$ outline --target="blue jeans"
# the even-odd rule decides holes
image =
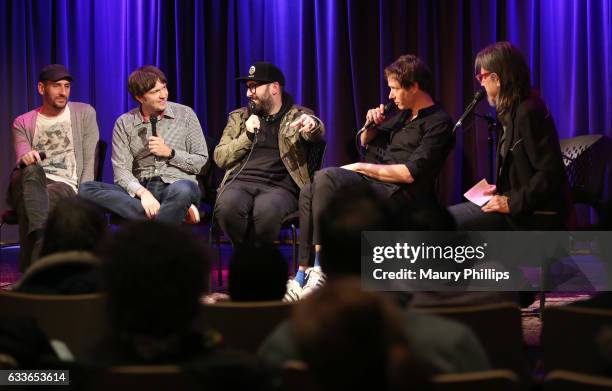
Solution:
[[[157,221],[174,224],[182,223],[191,204],[199,205],[200,197],[200,191],[197,184],[188,180],[179,180],[171,184],[164,183],[158,176],[147,180],[140,181],[142,185],[149,190],[160,203],[160,209],[155,219]],[[146,219],[146,215],[139,198],[131,197],[121,186],[101,182],[91,181],[82,184],[79,188],[79,196],[92,202],[103,208],[124,218],[133,220]]]

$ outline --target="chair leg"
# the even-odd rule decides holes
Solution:
[[[293,269],[293,273],[296,274],[298,269],[297,245],[297,229],[295,225],[296,224],[291,224],[292,244],[292,255]]]
[[[217,248],[217,256],[218,260],[217,265],[217,277],[218,287],[222,286],[223,281],[222,270],[221,246],[219,236],[214,230],[214,221],[213,221],[209,230],[209,239],[208,237],[209,245],[209,249],[213,249],[213,237],[214,235]]]
[[[546,296],[545,298],[546,286],[546,276],[548,273],[548,261],[544,261],[541,266],[540,271],[540,283],[539,312],[539,316],[542,320],[545,308],[545,304]]]
[[[1,223],[0,221],[0,248],[1,250],[4,245],[4,243],[2,241],[2,228],[3,228],[5,223],[4,222],[3,220]]]
[[[221,287],[223,285],[222,264],[222,256],[221,245],[220,236],[221,235],[217,234],[215,235],[216,239],[216,243],[218,251],[218,268],[217,272],[218,284]]]

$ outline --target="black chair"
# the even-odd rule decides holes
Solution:
[[[587,308],[571,306],[552,306],[545,309],[543,316],[543,322],[541,338],[541,344],[543,352],[543,362],[545,372],[549,372],[557,369],[602,376],[608,374],[609,364],[603,349],[612,335],[612,309]]]
[[[574,204],[585,204],[593,208],[597,214],[598,218],[602,217],[605,204],[604,191],[606,180],[610,175],[610,166],[612,154],[612,142],[608,137],[601,135],[585,135],[559,140],[566,173],[571,191]]]
[[[131,390],[142,389],[152,391],[181,390],[202,390],[196,375],[176,365],[126,365],[124,366],[114,366],[102,371],[94,372],[86,382],[83,389],[91,390],[95,391],[100,390]]]
[[[108,148],[108,144],[103,140],[99,138],[96,148],[94,167],[94,180],[98,181],[102,181],[103,174],[104,170],[104,166],[106,159],[106,152]]]
[[[612,153],[612,143],[608,137],[601,135],[584,135],[560,140],[560,145],[565,171],[574,205],[581,204],[588,205],[594,209],[599,220],[603,217],[606,202],[604,192],[606,180],[611,174],[610,166]],[[541,270],[540,287],[540,317],[544,313],[545,305],[546,278],[550,265],[543,264]],[[578,224],[577,228],[586,229],[591,228],[592,224]],[[574,248],[570,240],[570,248]]]
[[[472,306],[437,307],[423,308],[412,308],[414,312],[446,317],[468,326],[474,333],[481,343],[488,355],[493,369],[505,369],[510,370],[517,374],[523,383],[528,383],[530,376],[530,370],[527,358],[526,349],[523,339],[521,315],[521,310],[515,304],[507,302]]]
[[[509,370],[500,369],[492,370],[478,372],[471,372],[456,374],[443,374],[437,375],[432,378],[432,389],[438,391],[468,391],[490,390],[503,391],[518,391],[525,388],[521,386],[519,378],[516,374]]]
[[[77,359],[85,357],[92,352],[109,329],[106,313],[106,298],[104,294],[100,293],[65,295],[55,295],[24,293],[0,290],[0,313],[9,316],[33,318],[50,339],[56,339],[65,343]]]
[[[103,173],[104,165],[108,144],[104,140],[100,139],[99,140],[96,147],[94,167],[94,179],[101,182]],[[0,216],[0,247],[5,244],[1,241],[2,228],[6,225],[18,225],[17,213],[11,209],[6,209]]]
[[[99,280],[99,270],[101,262],[92,252],[71,250],[53,253],[40,258],[27,269],[11,289],[14,292],[51,295],[68,295],[97,293],[101,291]]]
[[[212,213],[217,194],[217,187],[220,181],[217,175],[217,166],[215,165],[213,157],[215,148],[218,143],[217,139],[205,135],[208,153],[208,160],[197,176],[199,186],[201,193],[201,203],[200,205],[201,223],[209,223],[212,218]]]
[[[217,331],[222,335],[222,342],[224,347],[255,353],[266,338],[279,324],[290,317],[293,304],[279,301],[235,302],[228,301],[211,304],[204,304],[200,306],[200,316],[197,324],[203,331],[210,329]]]
[[[322,167],[325,151],[327,145],[325,141],[315,143],[309,143],[307,153],[307,165],[311,182],[314,178],[314,173]],[[299,227],[299,211],[297,210],[285,217],[281,223],[281,230],[286,229],[291,229],[292,261],[295,270],[297,270],[297,243],[298,239],[297,234],[297,230]],[[218,285],[221,286],[223,278],[222,277],[221,240],[220,239],[222,232],[212,217],[211,224],[211,228],[209,231],[209,245],[212,249],[213,237],[218,250],[218,266],[217,273]]]
[[[587,391],[599,391],[612,390],[612,378],[608,377],[604,377],[562,370],[555,370],[548,374],[544,379],[543,388],[544,391],[572,391],[576,390]]]

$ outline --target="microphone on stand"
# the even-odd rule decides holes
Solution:
[[[467,118],[474,109],[477,104],[485,97],[486,91],[483,89],[479,89],[475,94],[473,99],[470,103],[466,108],[464,112],[453,128],[452,133],[454,134],[457,128],[461,126],[462,126],[462,122]]]
[[[46,159],[47,157],[45,152],[39,152],[39,156],[41,160],[42,161]],[[26,167],[27,166],[23,161],[19,163],[19,168],[22,169]]]
[[[489,114],[488,113],[484,114],[484,115],[477,112],[472,113],[477,117],[482,119],[486,121],[487,123],[488,124],[494,126],[499,126],[500,124],[498,120],[493,117]]]

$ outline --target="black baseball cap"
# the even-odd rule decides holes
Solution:
[[[39,75],[39,82],[53,81],[53,82],[61,80],[67,80],[72,81],[73,77],[69,72],[63,65],[59,64],[51,64],[44,67],[41,71]]]
[[[249,72],[248,76],[239,77],[235,80],[242,82],[255,81],[267,83],[278,82],[281,86],[285,86],[285,78],[281,70],[272,64],[267,62],[256,62],[249,68]]]

